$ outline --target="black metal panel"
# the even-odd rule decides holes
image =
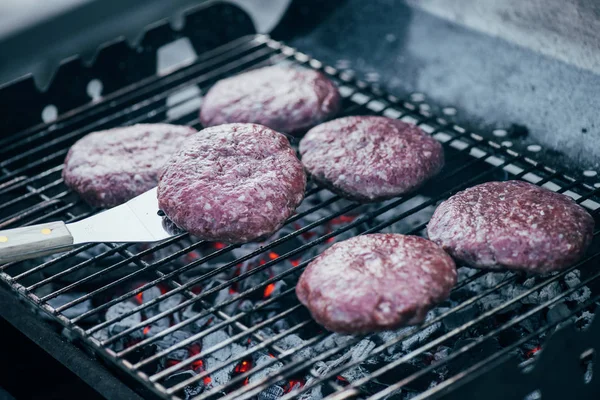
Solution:
[[[226,3],[218,3],[210,6],[190,11],[185,18],[185,27],[180,31],[174,30],[166,20],[150,28],[144,35],[140,43],[133,48],[123,40],[108,45],[100,50],[96,60],[91,67],[85,66],[77,54],[60,66],[46,91],[38,90],[31,76],[25,77],[15,83],[8,83],[0,89],[0,108],[2,112],[3,127],[0,138],[7,136],[42,122],[42,110],[48,105],[55,105],[60,115],[92,101],[85,90],[91,79],[101,79],[104,88],[103,95],[108,95],[114,91],[153,75],[156,71],[156,52],[158,48],[178,38],[185,36],[189,37],[197,53],[200,54],[232,40],[256,32],[249,16],[237,6]]]

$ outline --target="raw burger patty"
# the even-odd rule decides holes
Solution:
[[[203,239],[233,243],[241,243],[265,238],[277,231],[292,214],[303,199],[306,179],[302,166],[285,136],[264,126],[255,124],[227,124],[205,129],[189,139],[178,153],[169,160],[159,180],[158,189],[159,206],[177,226]]]
[[[431,308],[448,297],[456,282],[457,274],[454,262],[442,249],[432,242],[419,237],[396,234],[372,234],[355,237],[335,244],[311,262],[301,276],[296,289],[297,297],[309,310],[316,321],[329,330],[340,333],[358,334],[395,328],[422,322]]]
[[[310,130],[300,142],[300,152],[304,166],[317,182],[348,198],[365,202],[387,199],[412,191],[441,170],[444,164],[444,156],[441,144],[414,125],[390,118],[371,116],[353,116],[338,119],[322,124]]]
[[[235,122],[256,123],[264,125],[281,132],[292,133],[305,130],[335,115],[340,107],[340,95],[335,85],[321,73],[317,71],[279,66],[272,66],[258,69],[219,81],[209,91],[203,101],[200,114],[201,123],[206,127]]]
[[[508,181],[504,182],[489,182],[475,186],[458,193],[439,205],[430,221],[427,229],[429,238],[440,245],[458,260],[474,267],[489,269],[500,269],[505,268],[536,273],[544,273],[562,269],[576,262],[582,257],[592,238],[594,221],[590,215],[569,197],[522,181]]]
[[[73,145],[70,149],[65,160],[62,176],[66,184],[76,192],[88,203],[97,207],[110,207],[118,205],[156,186],[160,169],[185,140],[197,131],[190,127],[165,124],[139,124],[133,126],[117,128],[88,134]]]

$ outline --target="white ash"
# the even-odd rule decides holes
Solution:
[[[186,329],[190,331],[195,334],[200,332],[207,328],[210,322],[215,322],[215,318],[213,314],[208,314],[198,319],[187,325],[186,324]],[[194,317],[204,311],[198,303],[194,303],[185,308],[182,314],[183,320],[187,320]]]
[[[153,286],[141,292],[141,299],[142,304],[147,303],[161,296],[161,292],[159,288],[155,286]],[[158,305],[152,305],[152,306],[145,308],[142,312],[146,318],[152,317],[158,314],[159,310]],[[137,298],[140,298],[138,294]]]
[[[185,297],[178,293],[164,299],[159,303],[158,310],[161,313],[171,310],[184,301],[185,301]],[[172,319],[174,324],[181,322],[182,313],[180,309],[178,311],[171,313],[170,316]]]
[[[322,340],[316,343],[313,347],[316,353],[322,353],[328,350],[338,347],[343,347],[349,342],[355,339],[354,336],[349,335],[345,335],[334,333]]]
[[[140,312],[136,312],[113,324],[108,327],[111,336],[120,333],[133,326],[141,323],[142,319]],[[110,321],[136,308],[138,306],[130,302],[119,302],[108,308],[105,314],[105,320]]]
[[[592,322],[594,318],[594,314],[586,310],[581,313],[576,319],[576,323],[579,328],[583,330],[587,329]]]
[[[587,286],[583,286],[564,298],[568,301],[573,301],[578,303],[582,303],[586,301],[590,298],[591,294],[591,290]],[[580,270],[574,270],[565,275],[564,280],[565,284],[571,289],[577,287],[581,283],[580,276]]]
[[[392,340],[399,336],[403,336],[410,334],[407,338],[403,340],[398,344],[391,346],[388,350],[388,357],[386,357],[386,361],[391,361],[401,356],[403,352],[407,352],[429,341],[432,335],[436,334],[441,330],[442,326],[441,322],[437,322],[424,329],[417,327],[402,328],[395,331],[386,331],[379,334],[381,339],[385,342]],[[425,318],[425,324],[435,318],[437,312],[435,310],[429,312]]]
[[[258,400],[274,400],[278,399],[284,395],[285,394],[285,390],[280,386],[276,385],[271,385],[266,389],[260,392],[258,396]]]
[[[133,326],[139,324],[142,320],[141,313],[137,312],[117,322],[92,334],[92,337],[100,341],[104,341],[120,333]],[[116,351],[122,351],[133,341],[143,339],[143,329],[140,328],[120,338],[110,345],[110,348]],[[105,314],[105,320],[108,321],[113,319],[135,308],[135,304],[128,302],[119,302],[108,308]]]
[[[356,366],[352,367],[342,372],[340,375],[342,377],[349,382],[352,383],[355,381],[365,377],[371,373],[366,369],[359,365]]]
[[[86,299],[86,300],[62,311],[61,312],[62,315],[70,319],[74,318],[85,313],[93,308],[91,299]],[[49,300],[48,299],[48,303],[52,308],[57,308],[64,305],[85,295],[84,293],[65,293]]]
[[[312,387],[305,392],[304,392],[299,396],[299,400],[320,400],[323,398],[322,389],[322,384],[318,384],[318,385]],[[306,382],[306,386],[313,384],[314,383],[316,379],[313,377],[309,377]]]
[[[253,367],[252,369],[258,371],[249,376],[249,383],[253,383],[261,380],[269,375],[274,374],[278,371],[283,367],[283,363],[280,361],[276,361],[272,364],[266,367],[262,367],[266,364],[274,360],[269,354],[262,352],[253,357]],[[285,380],[280,382],[276,382],[275,385],[282,386],[286,384]]]
[[[227,384],[231,378],[231,375],[236,366],[235,363],[228,365],[223,368],[216,370],[219,365],[245,350],[246,349],[236,343],[232,343],[211,353],[204,357],[204,365],[206,371],[211,371],[211,381],[208,385],[209,388],[216,387]],[[229,339],[229,335],[225,332],[220,330],[204,336],[202,342],[202,346],[203,352],[210,351],[211,348]]]
[[[170,327],[170,320],[166,317],[159,320],[155,321],[146,327],[144,329],[144,333],[148,336],[153,336],[165,330]]]
[[[187,339],[192,335],[184,331],[180,330],[166,336],[155,342],[156,347],[158,352],[162,351]],[[172,351],[167,354],[166,359],[181,361],[187,358],[189,354],[187,348],[183,347]]]
[[[212,302],[213,305],[216,306],[220,305],[234,296],[235,295],[231,293],[227,287],[219,291],[218,291],[216,296]],[[223,307],[222,306],[220,310],[229,315],[233,315],[238,307],[239,301],[235,301]]]
[[[423,224],[429,221],[435,210],[435,205],[428,206],[416,212],[412,212],[410,211],[431,199],[427,197],[418,195],[385,212],[375,218],[376,223],[387,222],[399,216],[403,213],[408,212],[409,214],[400,220],[383,229],[381,233],[407,233],[413,230],[418,226]],[[392,199],[380,204],[383,206],[392,203],[398,199]]]
[[[274,344],[284,350],[288,350],[302,346],[306,342],[295,334],[289,334]],[[315,354],[310,346],[309,346],[295,352],[291,358],[293,361],[300,360],[307,360],[312,358]]]
[[[163,385],[168,388],[174,386],[179,383],[196,376],[196,372],[189,370],[186,371],[178,372],[171,375],[163,381]],[[188,400],[202,393],[204,389],[203,383],[201,380],[193,383],[184,387],[183,391],[184,395],[184,399]]]
[[[570,324],[569,316],[572,314],[569,308],[565,303],[561,302],[550,307],[546,315],[547,321],[551,324],[558,323],[556,327],[557,330],[566,325]],[[564,319],[565,320],[559,323],[558,322]]]

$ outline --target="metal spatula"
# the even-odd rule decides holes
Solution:
[[[15,261],[66,251],[79,244],[99,242],[153,242],[165,239],[180,232],[169,221],[158,215],[157,189],[154,188],[132,199],[126,203],[77,222],[66,224],[60,221],[0,231],[0,263]]]

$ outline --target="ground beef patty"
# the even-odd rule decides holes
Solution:
[[[252,241],[268,237],[281,227],[303,199],[306,179],[302,166],[285,136],[260,124],[225,124],[203,130],[186,142],[180,151],[173,156],[166,165],[158,184],[158,205],[177,226],[203,239],[236,243]]]
[[[139,124],[132,126],[124,127],[91,133],[76,142],[70,149],[65,160],[62,176],[66,184],[76,192],[88,203],[97,207],[110,207],[118,205],[156,186],[161,167],[186,139],[197,132],[192,127],[164,124]]]
[[[442,169],[444,162],[443,146],[416,126],[394,119],[372,116],[353,116],[338,119],[322,124],[310,130],[300,142],[300,151],[304,166],[317,182],[348,198],[364,202],[377,201],[394,197],[415,189]]]
[[[309,310],[316,321],[329,330],[341,333],[355,334],[397,328],[404,325],[418,324],[423,321],[428,311],[436,304],[446,299],[456,282],[457,274],[454,262],[445,252],[434,243],[420,237],[395,234],[370,234],[349,239],[333,245],[309,264],[301,276],[295,291],[298,298]]]
[[[305,130],[335,115],[340,107],[340,95],[335,85],[321,73],[313,70],[278,66],[270,66],[237,75],[220,81],[212,87],[204,98],[200,114],[201,123],[206,127],[235,122],[256,123],[264,125],[281,132],[293,133]]]
[[[574,263],[582,257],[592,238],[594,223],[592,217],[569,197],[522,181],[508,181],[504,182],[489,182],[475,186],[458,193],[439,205],[427,227],[429,238],[440,245],[455,258],[473,267],[489,269],[500,269],[504,268],[539,273],[544,273],[561,269]]]

